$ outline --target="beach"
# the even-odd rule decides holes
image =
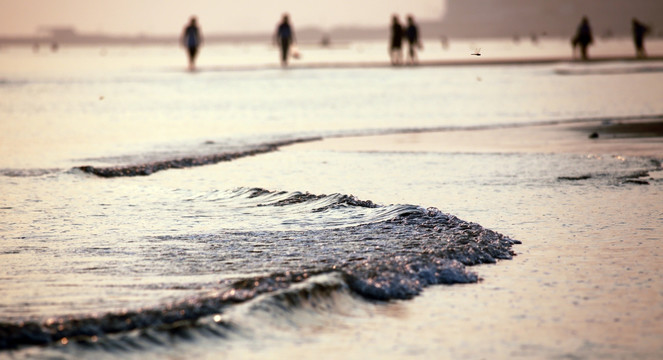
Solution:
[[[367,344],[379,344],[366,349],[366,338],[359,335],[349,348],[360,353],[373,351],[385,357],[492,358],[657,358],[661,355],[663,328],[661,258],[661,184],[663,172],[659,169],[639,178],[651,185],[618,185],[611,191],[575,191],[560,189],[541,199],[514,194],[488,194],[474,198],[471,205],[462,199],[450,199],[453,208],[474,207],[502,213],[496,217],[492,214],[482,221],[482,210],[471,209],[474,219],[502,230],[518,239],[532,239],[516,247],[517,257],[494,265],[481,265],[476,269],[483,279],[479,284],[430,288],[413,301],[391,305],[382,310],[388,315],[369,321],[371,329],[399,329],[396,333],[377,330],[379,334],[368,340]],[[623,157],[641,156],[659,159],[663,151],[661,121],[635,121],[607,125],[597,120],[579,124],[556,124],[481,130],[403,134],[374,137],[331,139],[322,142],[298,145],[288,150],[297,151],[320,149],[325,151],[410,152],[544,153]],[[495,207],[498,199],[520,208],[516,212],[511,206]],[[514,213],[527,213],[522,222],[513,222]],[[579,180],[573,187],[593,186]],[[594,131],[600,134],[599,139],[588,139]],[[337,340],[338,334],[329,334],[330,338]],[[420,345],[423,336],[427,346]]]
[[[588,120],[583,122],[527,125],[519,125],[451,131],[435,132],[430,131],[378,136],[369,138],[365,137],[347,137],[327,139],[319,143],[309,143],[296,146],[302,148],[344,151],[356,151],[437,152],[512,153],[564,153],[587,154],[613,154],[633,156],[659,156],[661,150],[660,137],[663,136],[662,120],[627,119],[619,122]],[[591,138],[591,134],[597,134],[597,138]]]
[[[467,43],[448,52],[429,42],[418,66],[389,67],[382,42],[353,44],[339,49],[301,49],[304,59],[283,70],[277,62],[276,50],[260,45],[232,45],[204,48],[197,72],[185,69],[183,54],[172,48],[63,48],[57,53],[34,53],[27,49],[3,48],[0,52],[0,289],[0,358],[172,358],[386,358],[508,358],[657,359],[663,355],[663,249],[663,166],[663,66],[657,55],[662,43],[652,41],[650,61],[632,61],[630,40],[600,41],[595,61],[581,62],[570,58],[567,39],[550,39],[532,45],[500,40],[482,42],[482,60],[468,58]]]

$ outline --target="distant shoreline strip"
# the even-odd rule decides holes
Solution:
[[[372,136],[419,133],[443,132],[466,131],[475,131],[492,130],[546,126],[562,125],[585,124],[595,123],[599,122],[608,124],[618,122],[663,122],[663,114],[650,114],[652,115],[620,116],[609,116],[585,118],[567,119],[558,119],[538,121],[492,124],[457,126],[419,127],[405,128],[385,129],[367,130],[324,136],[324,138],[338,138],[364,136]]]
[[[332,134],[323,136],[300,138],[278,142],[263,144],[249,150],[189,157],[152,162],[145,164],[140,164],[108,167],[80,166],[72,168],[88,174],[106,178],[124,177],[147,176],[163,170],[188,168],[216,164],[222,162],[227,162],[246,157],[273,152],[285,146],[308,142],[318,141],[328,138],[338,138],[364,136],[375,136],[399,134],[441,132],[491,130],[540,126],[583,124],[587,124],[599,122],[607,124],[612,124],[622,122],[663,122],[663,114],[655,114],[653,115],[629,116],[612,116],[578,119],[565,119],[502,124],[453,127],[449,126],[439,127],[406,128],[392,129],[381,129],[345,132],[340,134]],[[16,171],[0,170],[0,174],[7,176],[23,176],[36,175],[31,173],[18,175]]]
[[[509,66],[532,65],[561,64],[580,64],[589,65],[613,62],[644,63],[663,62],[663,56],[656,55],[645,58],[639,58],[623,56],[599,56],[584,60],[561,56],[508,58],[473,57],[469,59],[450,59],[422,60],[413,65],[407,64],[395,66],[387,61],[343,62],[325,62],[305,63],[292,62],[286,69],[303,70],[330,69],[359,69],[382,68],[406,68],[429,67],[474,66]],[[278,64],[256,64],[254,65],[219,66],[201,67],[197,68],[196,72],[246,71],[285,69]],[[663,71],[663,68],[644,68],[643,72]],[[573,74],[563,70],[558,74],[562,75]],[[630,72],[637,72],[637,69],[625,69]],[[176,71],[182,71],[178,67]]]

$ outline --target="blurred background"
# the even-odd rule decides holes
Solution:
[[[209,0],[196,0],[184,2],[169,0],[99,0],[92,2],[84,0],[62,0],[45,2],[37,0],[0,0],[0,45],[45,43],[72,44],[153,44],[176,43],[183,27],[191,15],[197,16],[207,43],[228,42],[271,41],[271,36],[282,13],[289,12],[300,43],[326,43],[331,44],[356,40],[386,39],[391,15],[398,14],[402,21],[410,13],[418,21],[423,39],[475,38],[488,38],[537,39],[545,37],[571,37],[582,15],[588,15],[596,37],[605,38],[630,36],[632,18],[636,17],[652,28],[652,37],[663,37],[663,2],[647,0],[557,0],[419,0],[406,2],[394,0],[341,0],[315,3],[302,0],[253,0],[228,3]]]

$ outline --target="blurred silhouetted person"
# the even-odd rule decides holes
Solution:
[[[288,14],[284,14],[281,22],[278,26],[276,30],[275,37],[275,42],[279,45],[280,49],[281,61],[282,66],[287,66],[288,58],[290,50],[291,45],[295,42],[295,38],[293,29],[289,22],[289,18]]]
[[[646,58],[646,53],[644,47],[644,39],[645,35],[649,33],[650,29],[646,24],[640,23],[636,18],[632,18],[632,27],[633,39],[636,51],[636,56],[639,58]]]
[[[403,59],[402,48],[403,29],[398,18],[395,14],[392,18],[391,32],[390,51],[391,62],[393,66],[394,65],[401,64]]]
[[[588,59],[587,49],[589,45],[593,43],[593,38],[591,29],[587,17],[583,17],[582,20],[572,41],[573,48],[575,53],[576,45],[580,50],[581,57],[584,61]]]
[[[416,48],[421,48],[422,46],[419,37],[419,31],[417,26],[414,20],[412,15],[409,15],[407,19],[408,21],[408,25],[405,32],[408,41],[409,47],[408,59],[411,64],[415,64],[417,61],[417,57]]]
[[[199,27],[198,28],[196,17],[192,16],[188,25],[184,29],[182,36],[182,44],[187,50],[189,62],[189,69],[193,70],[195,66],[195,61],[199,48],[202,43],[202,36]]]

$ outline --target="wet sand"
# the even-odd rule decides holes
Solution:
[[[569,56],[537,56],[525,57],[479,56],[468,56],[465,59],[453,58],[429,60],[421,60],[414,64],[404,64],[395,66],[388,61],[338,61],[334,62],[316,61],[291,62],[288,66],[289,69],[297,69],[301,70],[312,69],[351,69],[386,68],[447,67],[470,66],[512,66],[535,65],[567,64],[584,68],[558,69],[557,73],[561,75],[615,73],[654,72],[661,72],[660,62],[663,61],[663,56],[655,55],[644,58],[636,58],[632,56],[611,55],[595,56],[588,60],[583,60]],[[266,68],[282,68],[279,64],[267,65],[255,65],[238,64],[231,66],[207,66],[196,71],[227,71],[250,70],[262,70]],[[585,69],[583,66],[610,63],[637,64],[646,66],[642,68],[596,69]]]
[[[366,136],[331,138],[318,142],[313,142],[296,145],[297,149],[376,152],[406,152],[497,153],[565,153],[588,154],[614,154],[632,156],[663,156],[663,117],[659,120],[639,120],[612,122],[606,123],[599,121],[509,127],[431,132],[416,132],[375,136]],[[591,137],[595,133],[599,137]]]
[[[500,222],[491,224],[490,217],[470,219],[488,227],[507,230],[509,235],[524,242],[515,248],[518,255],[512,260],[474,267],[483,280],[478,284],[451,286],[433,286],[411,301],[397,302],[378,309],[379,314],[366,321],[353,322],[296,349],[287,349],[289,356],[303,356],[311,351],[337,355],[340,341],[350,359],[368,355],[390,358],[422,358],[479,359],[502,358],[551,359],[660,359],[663,355],[663,208],[662,170],[649,172],[651,186],[625,185],[614,187],[571,186],[561,193],[551,192],[545,201],[531,199],[521,194],[502,194],[497,198],[509,203],[501,208],[480,203],[481,199],[467,199],[487,208],[505,211]],[[477,130],[471,130],[328,139],[323,141],[296,145],[283,151],[321,150],[326,151],[412,152],[547,153],[603,154],[617,157],[642,156],[663,160],[663,120],[610,123],[594,122]],[[355,332],[354,342],[345,334],[350,329]],[[591,133],[598,133],[598,138],[590,138]]]
[[[429,60],[419,61],[415,66],[430,66],[434,67],[445,66],[474,66],[478,65],[491,66],[516,65],[537,65],[562,63],[592,64],[614,62],[635,62],[642,63],[663,61],[663,56],[650,56],[644,59],[640,59],[630,56],[597,56],[587,60],[582,60],[577,58],[560,56],[542,57],[524,57],[514,58],[502,57],[480,56],[473,56],[468,59],[455,59]],[[315,63],[299,65],[295,63],[293,66],[299,68],[359,68],[394,67],[390,62],[363,62],[361,63]],[[412,65],[402,64],[406,67]]]

